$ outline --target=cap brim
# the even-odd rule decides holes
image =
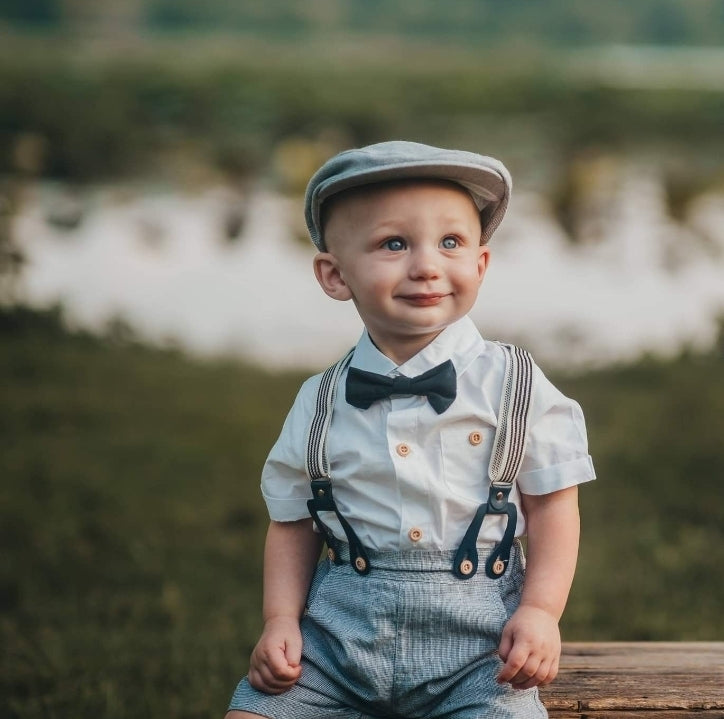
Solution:
[[[341,192],[370,184],[409,179],[438,179],[458,183],[470,193],[480,213],[483,227],[483,240],[487,241],[501,222],[508,204],[512,183],[509,173],[502,163],[492,158],[462,151],[448,151],[413,143],[391,142],[342,153],[329,161],[312,178],[307,189],[305,213],[308,227],[313,242],[321,251],[325,250],[321,224],[321,207],[326,200]],[[393,160],[377,160],[377,166],[370,166],[370,149],[382,149],[386,145],[407,148],[421,148],[417,154],[435,154],[436,158]],[[356,164],[355,157],[360,157]]]

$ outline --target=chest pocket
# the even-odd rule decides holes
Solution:
[[[487,473],[495,435],[495,428],[482,423],[475,424],[468,421],[441,427],[441,444],[443,475],[443,480],[448,490],[457,497],[479,504],[487,495],[489,483]]]

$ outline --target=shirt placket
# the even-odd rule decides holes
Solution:
[[[391,410],[388,416],[388,450],[393,463],[400,504],[399,509],[400,524],[399,531],[399,546],[400,550],[420,548],[429,544],[431,537],[431,531],[429,508],[429,483],[427,477],[429,470],[425,447],[418,440],[418,420],[422,401],[418,398],[391,398]]]

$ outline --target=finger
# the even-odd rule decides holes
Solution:
[[[537,669],[536,662],[529,660],[517,676],[511,680],[511,686],[515,689],[528,689],[535,686],[540,686],[549,683],[554,678],[550,676],[551,670],[551,664],[550,660],[545,659],[537,662]]]
[[[504,662],[508,661],[508,656],[513,646],[513,632],[509,630],[507,624],[502,633],[501,639],[498,650],[499,655]]]
[[[521,652],[514,649],[509,657],[508,661],[499,675],[498,681],[503,682],[507,681],[512,685],[517,687],[521,686],[537,676],[542,664],[542,657],[536,654]]]
[[[253,688],[266,694],[275,695],[281,694],[289,690],[294,684],[294,682],[284,685],[280,685],[276,683],[272,684],[265,683],[258,680],[252,683],[251,676],[249,678],[250,684]]]
[[[553,682],[556,677],[558,673],[559,667],[559,662],[558,657],[554,657],[548,666],[545,676],[541,676],[542,672],[543,671],[539,671],[538,674],[540,681],[538,682],[538,686],[545,686]]]
[[[281,650],[276,649],[270,652],[261,650],[253,653],[251,661],[250,676],[253,669],[258,678],[266,686],[273,688],[279,688],[286,687],[290,685],[299,678],[301,670],[299,666],[295,667],[290,666]]]
[[[260,669],[264,678],[268,683],[280,686],[289,686],[299,678],[301,671],[301,667],[291,667],[287,666],[281,667],[273,667],[268,665]]]
[[[284,681],[294,679],[298,676],[298,667],[290,666],[284,647],[273,646],[269,650],[264,652],[260,658],[262,663],[269,669],[274,678]]]
[[[298,668],[301,662],[302,644],[301,636],[289,640],[286,642],[285,651],[285,657],[287,664],[291,667]]]
[[[250,668],[248,675],[248,681],[253,688],[259,691],[269,694],[276,694],[281,693],[282,689],[278,687],[273,679],[269,681],[264,677],[264,672]]]
[[[503,667],[499,673],[497,679],[498,683],[510,682],[513,678],[517,676],[524,666],[529,657],[529,652],[527,648],[515,646],[509,651],[507,658]]]
[[[559,662],[559,655],[555,654],[551,657],[544,655],[541,659],[538,667],[532,675],[527,679],[525,677],[534,665],[526,662],[526,664],[516,677],[511,680],[511,685],[518,689],[528,689],[535,686],[543,687],[549,684],[558,676]]]
[[[268,667],[262,665],[260,668],[250,669],[248,676],[249,682],[251,686],[260,691],[271,694],[278,694],[287,690],[295,683],[296,679],[284,679],[276,677],[272,674]]]

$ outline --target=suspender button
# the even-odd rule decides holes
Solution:
[[[473,572],[474,568],[473,563],[469,559],[465,559],[460,563],[459,568],[461,574],[465,576],[469,575]]]
[[[354,564],[358,571],[362,572],[366,570],[367,566],[367,562],[361,557],[357,557],[355,560]]]
[[[503,500],[504,496],[504,493],[500,491],[496,493],[496,499],[499,501]]]
[[[330,561],[335,562],[336,558],[336,554],[333,549],[329,548],[328,548],[327,552],[327,556]]]
[[[501,559],[497,559],[492,566],[492,572],[497,576],[503,574],[505,570],[505,564]]]

